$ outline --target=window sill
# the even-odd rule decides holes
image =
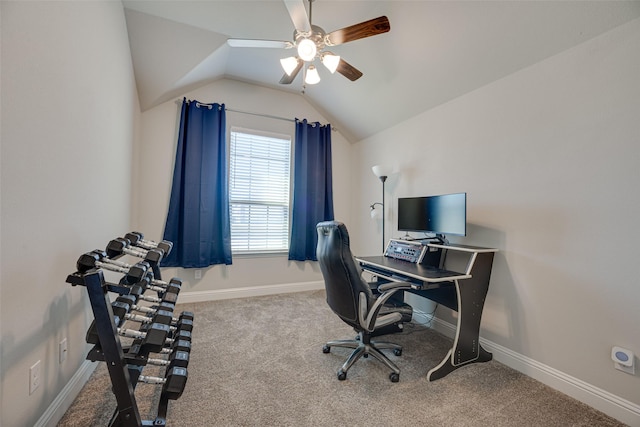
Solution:
[[[231,257],[244,258],[275,258],[288,257],[288,250],[286,251],[273,251],[267,252],[269,251],[257,252],[233,252]]]

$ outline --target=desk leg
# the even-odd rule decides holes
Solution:
[[[484,349],[479,342],[479,335],[482,313],[489,284],[489,280],[493,258],[493,253],[479,255],[472,273],[472,278],[465,280],[460,283],[456,279],[455,284],[458,303],[458,318],[453,346],[439,365],[429,371],[426,378],[430,381],[434,381],[467,364],[485,362],[492,360],[492,354]]]

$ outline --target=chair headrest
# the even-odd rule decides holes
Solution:
[[[317,228],[319,234],[326,236],[334,235],[333,238],[339,237],[342,241],[343,244],[350,245],[349,236],[346,226],[342,222],[338,221],[325,221],[317,224],[316,228]]]

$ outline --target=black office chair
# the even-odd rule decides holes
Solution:
[[[412,307],[406,303],[391,305],[385,303],[394,293],[402,289],[410,289],[409,283],[401,282],[390,282],[379,287],[380,295],[374,296],[367,282],[362,279],[359,269],[350,250],[348,233],[345,224],[335,221],[317,223],[318,242],[317,247],[317,256],[325,283],[328,305],[343,321],[353,327],[358,334],[356,340],[337,340],[327,342],[323,348],[323,353],[329,353],[332,346],[355,349],[337,373],[338,380],[345,380],[349,369],[360,357],[372,355],[392,370],[389,377],[392,382],[398,382],[400,371],[396,365],[379,350],[391,349],[399,357],[402,352],[402,347],[393,343],[372,341],[372,335],[375,331],[390,325],[412,321]]]

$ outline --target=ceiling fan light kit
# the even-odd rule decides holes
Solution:
[[[286,74],[280,80],[281,84],[291,84],[304,65],[309,64],[305,71],[304,83],[309,84],[317,84],[321,79],[313,62],[318,58],[332,74],[337,71],[353,82],[362,76],[361,72],[334,53],[323,50],[327,46],[333,46],[384,33],[390,31],[390,24],[386,16],[382,16],[337,30],[327,34],[322,28],[311,24],[312,8],[313,0],[309,0],[309,11],[307,15],[303,0],[283,0],[288,11],[295,28],[293,42],[266,40],[236,39],[227,39],[230,47],[291,48],[296,47],[298,56],[287,57],[279,60]]]

